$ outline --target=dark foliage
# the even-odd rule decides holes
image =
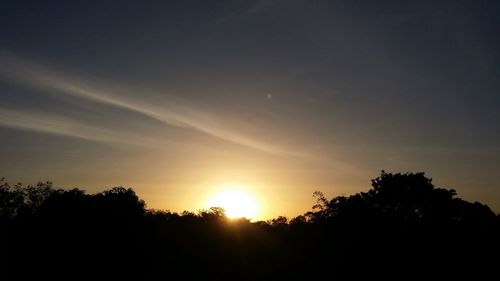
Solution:
[[[50,182],[24,187],[20,184],[10,185],[2,179],[0,183],[0,220],[2,260],[1,280],[18,280],[32,278],[39,280],[86,278],[99,279],[139,278],[157,280],[202,278],[209,279],[311,279],[317,277],[329,280],[346,276],[395,277],[403,279],[418,276],[429,278],[457,276],[466,273],[473,273],[476,277],[493,272],[499,261],[500,218],[484,204],[468,202],[456,197],[456,191],[434,187],[430,179],[422,173],[394,174],[382,172],[379,178],[373,179],[371,190],[346,197],[341,196],[328,200],[320,191],[313,194],[317,201],[312,211],[292,219],[280,217],[264,222],[251,222],[245,219],[228,220],[222,208],[213,208],[196,213],[184,212],[180,214],[167,211],[148,210],[132,189],[117,187],[91,196],[78,189],[65,190],[53,188]]]

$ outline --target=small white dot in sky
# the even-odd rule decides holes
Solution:
[[[271,99],[272,98],[272,94],[267,94],[266,97],[267,99]]]

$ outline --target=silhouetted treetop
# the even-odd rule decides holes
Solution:
[[[423,173],[387,173],[382,171],[381,175],[371,181],[371,188],[365,192],[328,199],[319,191],[312,193],[316,201],[311,211],[291,219],[281,216],[266,221],[252,222],[246,219],[227,219],[224,209],[216,207],[196,212],[185,211],[181,213],[149,209],[131,188],[117,187],[94,194],[87,194],[81,189],[57,189],[49,181],[27,186],[21,184],[9,185],[4,179],[0,179],[0,249],[6,249],[5,260],[0,265],[7,265],[7,280],[48,279],[87,275],[88,279],[141,279],[161,280],[179,276],[184,279],[312,279],[331,280],[339,278],[339,272],[347,272],[351,277],[359,272],[369,272],[371,278],[377,271],[385,276],[398,270],[406,272],[449,273],[465,268],[477,273],[496,269],[499,261],[500,243],[500,217],[494,214],[489,207],[477,202],[471,203],[457,197],[455,190],[435,187],[430,179]]]
[[[307,214],[314,221],[339,219],[360,220],[395,219],[400,221],[415,222],[446,222],[466,220],[470,221],[473,217],[476,221],[495,220],[495,215],[487,206],[476,202],[470,203],[456,197],[456,191],[452,189],[435,188],[430,178],[425,177],[425,173],[398,173],[394,174],[383,171],[380,176],[372,180],[372,188],[367,192],[363,192],[348,196],[339,196],[328,201],[321,192],[315,192],[313,196],[317,198],[317,204],[312,207],[318,211]]]

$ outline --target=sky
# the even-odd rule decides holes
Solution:
[[[114,186],[132,187],[149,207],[176,211],[201,209],[213,194],[229,186],[245,189],[260,201],[262,219],[280,215],[295,216],[310,210],[314,202],[312,192],[320,189],[328,198],[369,190],[371,181],[381,172],[426,172],[436,186],[455,189],[462,198],[487,204],[498,213],[500,208],[500,1],[276,1],[0,1],[0,176],[11,182],[34,183],[51,179],[58,188],[80,187],[92,194]]]

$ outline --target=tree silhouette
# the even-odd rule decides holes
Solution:
[[[251,222],[246,219],[228,220],[223,208],[178,213],[162,210],[147,209],[145,204],[131,188],[117,187],[94,194],[87,194],[81,189],[55,189],[50,181],[26,186],[21,184],[9,185],[4,179],[0,180],[0,241],[6,253],[0,263],[8,267],[3,273],[5,280],[17,280],[29,278],[67,278],[71,276],[116,279],[120,278],[167,279],[174,276],[189,279],[199,278],[278,279],[296,278],[307,279],[338,279],[343,271],[353,278],[366,272],[372,275],[396,275],[403,271],[407,274],[445,274],[449,277],[465,270],[474,271],[475,276],[493,271],[499,260],[500,217],[487,206],[477,202],[471,203],[457,197],[456,190],[435,187],[423,173],[387,173],[383,171],[380,176],[372,180],[370,190],[347,196],[338,196],[329,200],[319,191],[312,194],[316,201],[311,211],[291,219],[281,216],[267,221]]]

